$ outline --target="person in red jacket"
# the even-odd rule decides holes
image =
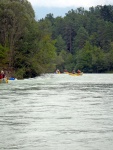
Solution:
[[[5,75],[3,69],[0,74],[0,79],[1,79],[5,78]]]
[[[2,79],[3,78],[0,72],[0,79]]]

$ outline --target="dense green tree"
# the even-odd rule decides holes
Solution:
[[[63,50],[59,53],[59,54],[56,59],[56,67],[60,69],[62,73],[64,70],[64,69],[68,69],[66,70],[71,71],[72,68],[74,67],[72,54],[67,51]]]
[[[77,52],[76,59],[76,65],[75,69],[80,69],[84,71],[85,72],[92,72],[92,51],[93,47],[91,46],[89,42],[86,42],[85,46]]]
[[[31,15],[32,16],[34,17],[34,13],[33,9],[31,7],[30,3],[26,3],[28,2],[24,0],[23,1],[15,0],[17,1],[11,0],[13,1],[8,0],[6,1],[1,1],[0,4],[0,23],[1,28],[0,31],[0,40],[2,45],[6,47],[9,47],[9,55],[10,59],[9,63],[9,67],[13,67],[14,65],[14,57],[15,53],[16,45],[19,39],[24,35],[24,31],[25,31],[27,26],[34,18],[31,19]],[[28,6],[31,8],[31,9],[27,10]],[[32,10],[32,12],[30,12],[30,11]],[[28,14],[28,10],[29,11],[29,12]]]
[[[38,40],[37,43],[37,62],[39,62],[39,63],[42,67],[43,72],[52,72],[55,68],[56,51],[55,43],[57,42],[51,38],[53,37],[51,37],[52,35],[49,29],[49,23],[48,21],[48,25],[46,21],[45,22],[41,22],[40,25],[38,22],[38,26],[39,30],[37,40]]]
[[[55,39],[60,35],[62,35],[62,39],[63,38],[64,28],[64,19],[60,17],[56,17],[54,20],[54,25],[52,29],[53,29],[52,32],[52,38]]]
[[[109,6],[105,5],[101,7],[100,14],[105,21],[108,21],[113,22],[113,6],[109,5],[107,5]]]
[[[85,72],[101,72],[103,71],[104,61],[104,52],[99,48],[95,46],[93,46],[88,42],[87,41],[84,47],[84,48],[79,51],[78,52],[76,58],[76,64],[77,62],[76,66],[76,70],[78,68],[84,71]]]
[[[8,58],[9,49],[5,47],[3,47],[0,43],[0,67],[1,69],[4,65],[4,68],[7,68],[7,64],[9,63],[9,56]]]
[[[66,44],[61,35],[59,35],[56,40],[56,45],[55,43],[57,54],[58,54],[63,50],[64,50],[68,49],[66,48]]]
[[[50,31],[49,30],[49,22],[47,21],[41,21],[40,24],[38,22],[34,22],[31,26],[30,25],[24,36],[24,38],[22,38],[18,44],[19,50],[18,48],[17,53],[15,59],[15,67],[19,68],[18,69],[18,73],[19,75],[20,71],[23,73],[23,77],[29,77],[29,76],[33,77],[42,73],[51,72],[53,72],[55,69],[56,51],[55,44],[55,40],[52,40]],[[22,70],[23,67],[23,72]]]
[[[75,51],[75,52],[83,48],[85,44],[89,37],[88,33],[87,32],[84,27],[80,27],[77,33],[77,34],[74,39],[73,43]]]
[[[93,47],[92,56],[92,68],[93,72],[99,73],[97,72],[103,72],[105,68],[105,65],[104,54],[103,50],[102,50],[99,48],[95,46]]]
[[[113,71],[113,42],[111,42],[111,44],[110,51],[106,53],[105,54],[105,70],[108,72]]]

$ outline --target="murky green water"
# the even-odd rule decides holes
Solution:
[[[20,150],[113,150],[113,74],[84,74],[81,76],[72,76],[65,74],[47,74],[40,77],[35,78],[35,79],[11,81],[7,84],[0,84],[0,150],[11,150],[15,149]]]

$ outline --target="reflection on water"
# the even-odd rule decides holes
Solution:
[[[0,150],[7,150],[11,149],[24,150],[107,150],[105,149],[112,150],[113,148],[113,74],[84,74],[81,76],[72,76],[65,74],[47,74],[33,79],[19,80],[15,81],[11,81],[7,84],[1,84],[0,87]]]

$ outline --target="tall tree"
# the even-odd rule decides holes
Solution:
[[[26,29],[30,21],[31,23],[34,19],[34,12],[30,4],[25,0],[15,0],[17,1],[12,0],[8,0],[6,1],[0,1],[0,8],[1,12],[0,15],[0,27],[1,25],[0,34],[0,40],[2,45],[6,47],[9,47],[10,52],[9,53],[9,59],[10,57],[9,63],[9,67],[13,67],[14,65],[14,57],[15,53],[16,45],[17,44],[19,39],[23,36]],[[27,9],[28,7],[32,9]],[[32,15],[32,19],[31,17]]]
[[[73,42],[75,53],[77,53],[75,52],[83,48],[85,44],[89,37],[88,33],[85,29],[84,27],[80,27],[78,31],[76,36],[75,37]]]
[[[56,40],[56,45],[55,43],[57,54],[59,54],[62,50],[66,50],[67,49],[66,44],[61,35],[59,35]]]
[[[104,55],[103,51],[99,48],[95,46],[93,46],[88,42],[86,42],[85,46],[79,51],[78,52],[76,56],[76,60],[77,64],[76,65],[76,69],[80,68],[82,70],[85,72],[101,72],[103,71],[104,61]]]

